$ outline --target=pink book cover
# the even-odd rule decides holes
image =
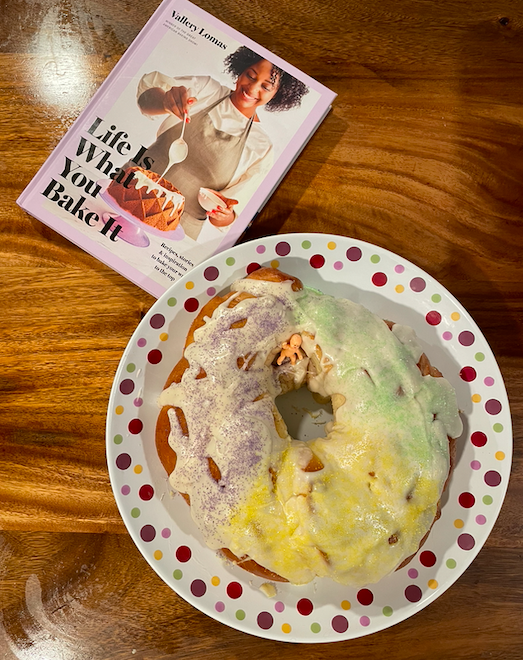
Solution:
[[[331,107],[335,94],[293,66],[186,0],[164,0],[16,202],[31,214],[157,298],[173,283],[216,252],[230,248],[250,225]]]

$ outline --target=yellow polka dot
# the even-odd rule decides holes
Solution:
[[[278,268],[280,264],[281,263],[277,260],[273,260],[272,262],[271,260],[271,267],[274,268]]]
[[[143,467],[140,465],[136,465],[134,468],[134,472],[137,474],[141,474],[143,470]]]
[[[460,313],[456,312],[453,312],[451,315],[451,319],[454,321],[458,321],[461,318]]]
[[[402,285],[398,285],[395,287],[395,291],[398,293],[403,293],[404,291],[404,286]]]
[[[336,243],[331,241],[331,242],[328,243],[327,246],[329,250],[333,250],[337,247]]]
[[[500,461],[501,461],[505,459],[505,453],[502,451],[498,451],[497,453],[496,451],[495,458]]]
[[[120,405],[118,406],[117,406],[115,410],[115,414],[120,415],[124,412],[124,407]]]
[[[479,403],[481,400],[481,396],[478,394],[473,394],[471,398],[472,402],[477,403]]]
[[[458,529],[459,529],[463,528],[464,524],[463,520],[459,519],[456,519],[454,522],[454,526]]]
[[[160,339],[162,342],[167,341],[167,340],[169,337],[168,333],[161,333],[160,335]]]
[[[344,599],[341,603],[341,608],[344,610],[348,610],[351,608],[351,604],[349,601],[345,600]]]
[[[211,584],[214,586],[219,586],[220,582],[220,578],[216,576],[213,576],[211,579]]]
[[[428,585],[430,589],[435,589],[439,586],[437,581],[434,579],[432,579],[428,581]]]
[[[154,558],[157,560],[161,560],[163,556],[163,555],[162,551],[158,550],[157,549],[154,553]]]
[[[292,629],[290,625],[288,623],[284,623],[282,626],[282,632],[286,633],[290,633]]]
[[[190,281],[188,281],[185,286],[187,290],[188,289],[189,290],[194,288],[194,282]]]

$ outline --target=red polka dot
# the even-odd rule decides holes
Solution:
[[[199,307],[199,303],[197,299],[195,298],[189,298],[184,302],[184,307],[186,311],[192,313],[196,311]]]
[[[154,365],[160,363],[163,357],[161,351],[157,349],[156,349],[149,351],[147,358],[149,362],[149,363]]]
[[[187,562],[191,559],[192,553],[190,548],[186,546],[179,546],[176,551],[175,555],[178,561],[182,563],[186,563]]]
[[[477,376],[477,373],[475,369],[471,366],[466,366],[461,369],[460,374],[461,379],[465,381],[466,382],[471,382],[475,380]]]
[[[324,266],[325,262],[325,258],[321,255],[318,254],[314,255],[310,258],[310,264],[313,268],[318,269]]]
[[[436,557],[434,553],[430,551],[422,551],[419,558],[421,564],[426,567],[431,567],[435,565],[436,563]]]
[[[387,278],[386,274],[381,272],[376,272],[372,277],[372,282],[375,286],[380,287],[384,286],[387,282]]]
[[[227,585],[226,591],[228,596],[232,599],[236,599],[240,598],[243,592],[243,587],[238,582],[232,582]]]
[[[422,597],[422,592],[419,586],[415,585],[409,585],[405,590],[405,595],[406,599],[410,602],[419,602]]]
[[[429,325],[434,326],[439,325],[441,321],[441,314],[437,311],[433,310],[433,311],[428,312],[426,316],[426,320]]]
[[[475,502],[475,498],[473,494],[469,492],[464,492],[459,495],[458,500],[460,505],[464,508],[471,508],[474,506]]]
[[[360,604],[366,606],[372,604],[374,597],[372,592],[368,589],[361,589],[357,594],[357,599]]]
[[[247,275],[248,274],[250,274],[255,271],[261,268],[260,264],[259,264],[255,262],[251,262],[246,268]]]
[[[143,422],[139,419],[135,418],[130,421],[128,425],[128,429],[131,434],[135,435],[140,433],[143,429]]]
[[[488,440],[486,434],[480,431],[477,431],[472,433],[471,437],[471,441],[474,446],[478,447],[482,447],[486,444]]]
[[[142,500],[147,501],[151,500],[153,498],[154,494],[154,489],[151,485],[147,484],[144,484],[139,490],[139,496]]]
[[[311,614],[313,610],[313,604],[308,598],[304,598],[299,600],[297,604],[297,608],[298,612],[302,615],[307,616]]]

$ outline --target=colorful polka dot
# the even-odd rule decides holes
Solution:
[[[486,434],[480,431],[476,431],[472,433],[471,437],[471,441],[474,446],[478,447],[482,447],[486,444],[488,439],[487,438]]]
[[[492,387],[493,386],[495,382],[493,378],[491,377],[486,377],[485,376],[484,381],[485,386],[490,387]]]
[[[403,285],[396,285],[395,290],[398,293],[403,293],[405,289]]]
[[[442,337],[445,341],[449,341],[451,340],[453,336],[451,332],[449,331],[445,331],[444,333],[443,331]]]
[[[470,464],[471,469],[475,470],[476,471],[480,469],[481,469],[481,465],[480,461],[476,460],[472,460]]]
[[[310,264],[313,268],[318,269],[322,268],[323,267],[325,263],[325,259],[323,255],[318,254],[314,255],[310,258]]]
[[[248,275],[260,269],[262,267],[256,262],[252,262],[246,267],[246,271],[247,275]]]
[[[428,587],[433,590],[437,589],[439,585],[438,584],[437,580],[433,579],[430,579],[427,584],[428,584]]]
[[[163,327],[166,321],[166,320],[163,314],[158,313],[153,315],[150,319],[150,326],[154,329],[159,329]]]
[[[364,606],[368,606],[372,604],[374,597],[373,592],[368,589],[362,589],[357,592],[357,599],[360,604]]]
[[[147,342],[148,341],[144,338],[139,338],[137,342],[137,345],[141,348],[145,346],[146,346]]]
[[[457,564],[456,560],[452,558],[448,558],[446,562],[446,566],[450,569],[452,569],[456,568]]]
[[[419,586],[415,585],[410,585],[404,590],[405,598],[410,602],[414,603],[420,601],[422,597],[422,592]]]
[[[402,265],[399,264],[394,267],[394,271],[399,274],[401,274],[405,271],[405,267]]]
[[[131,516],[136,519],[137,518],[141,515],[141,512],[139,508],[135,507],[131,509]]]
[[[493,503],[493,499],[492,496],[488,495],[486,495],[482,498],[482,502],[486,505],[488,506],[492,504]]]
[[[223,602],[219,601],[215,603],[215,609],[218,613],[222,613],[225,609],[225,605]]]
[[[278,256],[287,256],[291,251],[291,247],[288,242],[282,241],[277,244],[275,248],[275,251]]]
[[[153,541],[156,536],[156,531],[155,529],[152,525],[148,524],[142,527],[140,531],[140,536],[144,542],[149,542]]]
[[[170,538],[172,532],[171,531],[169,528],[163,528],[161,532],[161,536],[166,539]]]
[[[126,496],[130,494],[131,490],[129,486],[130,485],[122,485],[120,493],[121,491],[122,495]]]
[[[173,577],[175,580],[179,580],[182,579],[183,575],[183,572],[179,569],[175,569],[173,572]]]
[[[426,287],[426,283],[424,279],[420,277],[416,277],[411,280],[409,284],[412,291],[418,293],[424,291]]]
[[[502,409],[502,405],[501,402],[496,399],[490,399],[486,401],[485,405],[485,409],[488,414],[492,415],[496,415],[500,413]]]
[[[331,624],[334,631],[338,633],[343,633],[347,631],[349,627],[349,623],[345,616],[339,615],[333,617]]]
[[[477,373],[475,369],[471,366],[465,366],[460,370],[460,374],[459,374],[461,379],[466,382],[471,382],[475,380],[477,376]]]
[[[189,298],[185,301],[184,306],[185,310],[190,313],[194,313],[199,307],[199,301],[195,298]]]
[[[214,287],[211,287],[207,288],[206,292],[209,297],[214,297],[216,294],[216,288]]]
[[[133,470],[135,474],[141,474],[143,470],[143,468],[140,464],[134,466]]]
[[[262,254],[265,253],[266,249],[267,248],[263,245],[259,245],[258,247],[257,245],[256,251],[258,254]]]
[[[419,559],[420,563],[425,567],[431,567],[435,565],[437,560],[435,554],[431,551],[426,550],[421,552]]]
[[[492,428],[493,428],[494,432],[499,433],[501,433],[504,429],[503,425],[500,423],[495,423]]]
[[[124,379],[120,384],[119,388],[121,393],[125,395],[131,394],[134,391],[135,385],[134,381],[130,379]]]
[[[343,263],[340,261],[335,261],[333,265],[334,269],[338,271],[343,269]]]
[[[176,306],[177,302],[177,299],[173,297],[172,297],[167,300],[167,304],[169,307],[173,307]]]
[[[343,600],[341,603],[341,608],[344,610],[350,610],[351,608],[351,603],[347,600]]]
[[[187,290],[191,290],[195,287],[194,282],[190,281],[188,281],[187,283],[186,281],[185,287]]]
[[[457,540],[458,546],[462,549],[468,551],[472,550],[475,545],[475,540],[472,535],[465,533],[459,536]]]
[[[308,250],[312,245],[312,243],[308,240],[304,240],[301,245],[303,249]]]
[[[372,275],[372,276],[371,280],[374,285],[378,287],[383,287],[387,283],[388,279],[386,274],[382,272],[377,272]]]
[[[451,319],[454,321],[458,321],[461,317],[460,313],[458,312],[455,312],[451,313]]]
[[[481,395],[480,395],[477,393],[476,393],[471,396],[471,400],[473,403],[477,403],[481,402]]]
[[[321,630],[321,626],[319,623],[315,622],[316,623],[312,623],[310,627],[312,633],[313,632],[315,634],[319,633]]]
[[[147,358],[148,362],[153,365],[159,364],[162,360],[163,356],[161,351],[157,349],[153,349],[148,353]]]
[[[176,558],[179,562],[184,563],[188,562],[191,559],[192,553],[191,549],[187,546],[182,545],[178,547],[175,553]]]
[[[327,244],[327,248],[330,250],[334,250],[337,246],[336,243],[331,241]]]
[[[505,453],[502,451],[497,451],[495,454],[495,456],[496,460],[501,461],[503,461],[505,458]]]
[[[486,522],[486,518],[484,515],[480,514],[478,515],[477,515],[475,519],[477,524],[480,525],[484,525]]]
[[[431,301],[435,303],[437,303],[441,302],[442,298],[440,294],[433,294],[431,297]]]
[[[156,550],[153,555],[154,559],[158,561],[162,559],[163,558],[163,554],[161,550]]]
[[[462,331],[458,336],[458,340],[460,344],[466,347],[471,346],[475,341],[475,337],[473,333],[469,331]]]
[[[362,257],[362,252],[360,248],[355,246],[353,246],[348,249],[346,253],[346,256],[348,260],[354,262],[359,261]]]
[[[212,586],[219,586],[219,585],[221,582],[220,578],[218,576],[214,576],[211,578],[211,582]]]
[[[204,581],[200,579],[196,579],[192,581],[190,587],[191,593],[196,597],[200,597],[204,596],[207,590],[207,587]]]
[[[408,573],[408,576],[412,579],[416,579],[418,576],[418,571],[415,569],[414,568],[410,568],[407,573]]]
[[[124,407],[120,405],[115,407],[115,414],[118,415],[119,415],[123,414],[124,410]]]
[[[145,501],[148,501],[152,499],[154,495],[154,489],[151,485],[147,484],[142,485],[139,490],[139,498]]]
[[[272,262],[271,260],[271,267],[276,269],[279,268],[280,264],[281,263],[277,260],[273,260]]]
[[[113,441],[117,445],[122,443],[123,442],[123,438],[121,434],[118,434],[114,436]]]
[[[486,472],[484,476],[484,480],[487,485],[491,487],[495,487],[499,486],[502,480],[501,476],[496,470],[491,470]]]
[[[260,628],[264,630],[268,630],[272,627],[274,623],[274,619],[272,615],[268,612],[260,612],[257,617],[257,623]]]
[[[389,606],[385,606],[382,611],[383,615],[387,617],[388,617],[392,616],[393,612],[393,608]]]
[[[235,258],[231,257],[228,257],[226,260],[226,265],[231,266],[233,266],[236,262]]]
[[[126,453],[121,453],[123,454],[118,455],[115,462],[117,467],[121,470],[125,470],[129,468],[131,464],[132,460],[130,455]]]
[[[477,352],[474,357],[475,357],[475,360],[479,362],[483,362],[485,359],[485,355],[481,352]]]
[[[298,600],[297,606],[297,610],[301,615],[306,616],[310,615],[313,610],[313,602],[306,598]]]
[[[274,608],[276,612],[280,613],[284,611],[285,610],[285,606],[283,602],[279,601],[275,603]]]
[[[241,597],[243,592],[243,588],[241,584],[237,582],[232,582],[227,585],[226,591],[229,598],[233,599],[237,599]]]
[[[381,261],[381,257],[379,255],[375,254],[370,257],[370,261],[374,264],[376,264],[380,262]]]
[[[367,616],[362,616],[359,621],[361,626],[366,627],[368,627],[370,624],[370,618]]]
[[[458,529],[460,529],[464,527],[464,521],[460,519],[455,519],[454,522],[454,527]]]
[[[471,508],[474,506],[475,502],[475,498],[473,494],[469,492],[464,492],[459,495],[458,500],[459,503],[461,507],[466,508]]]
[[[441,314],[437,311],[433,310],[427,313],[425,318],[427,323],[432,326],[435,326],[440,324],[442,319]]]
[[[137,366],[133,363],[129,363],[126,368],[127,372],[132,373],[135,371],[136,367]]]
[[[235,612],[235,616],[237,620],[242,621],[245,619],[246,615],[246,613],[242,610],[240,609]]]
[[[131,434],[136,435],[140,433],[143,429],[143,424],[142,420],[141,420],[137,418],[130,420],[130,421],[128,425],[128,429]]]
[[[161,333],[159,336],[160,341],[164,342],[168,340],[169,336],[168,333]]]
[[[205,279],[208,281],[214,281],[218,278],[219,274],[219,269],[213,266],[210,266],[205,269],[203,274]]]
[[[291,624],[285,623],[281,625],[282,632],[287,634],[291,632],[292,630],[292,629],[290,625]]]

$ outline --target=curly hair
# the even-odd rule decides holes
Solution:
[[[267,111],[282,111],[291,109],[300,105],[303,96],[308,93],[309,89],[304,83],[298,80],[290,74],[273,64],[271,74],[273,82],[278,81],[278,88],[276,93],[272,99],[264,106]],[[243,45],[224,59],[225,68],[225,72],[231,74],[235,80],[247,69],[260,61],[266,59],[244,46]]]

